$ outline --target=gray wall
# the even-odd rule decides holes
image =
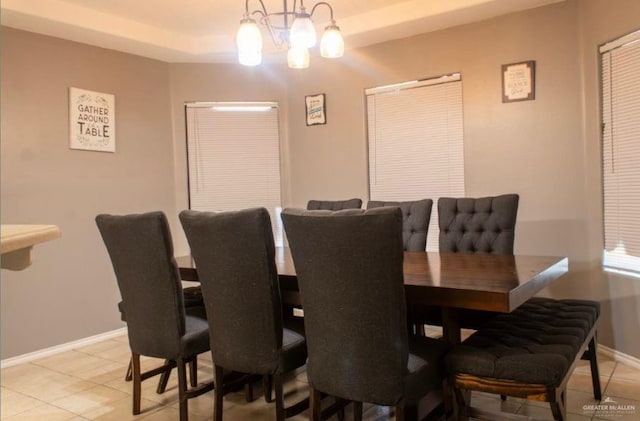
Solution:
[[[183,103],[194,100],[274,100],[280,102],[284,206],[304,206],[309,198],[367,198],[367,162],[363,88],[458,71],[462,72],[465,122],[465,178],[469,197],[517,191],[522,197],[515,243],[517,253],[570,256],[571,273],[543,294],[559,297],[583,297],[603,301],[603,316],[599,339],[606,345],[640,358],[639,317],[640,280],[606,276],[598,267],[602,245],[600,162],[598,111],[597,45],[640,27],[640,3],[636,0],[569,0],[562,3],[459,27],[349,51],[338,62],[313,57],[310,70],[291,71],[279,63],[248,70],[237,65],[166,64],[14,31],[3,32],[3,112],[2,163],[2,222],[60,223],[64,240],[36,247],[36,265],[23,273],[2,274],[2,358],[107,330],[117,325],[116,290],[106,286],[114,281],[91,219],[99,211],[127,211],[135,207],[163,209],[172,214],[178,253],[186,251],[184,239],[175,222],[175,212],[187,206],[184,120]],[[147,181],[149,191],[136,196],[129,176],[143,178],[147,171],[109,167],[99,171],[105,155],[66,150],[66,90],[69,85],[116,94],[119,153],[127,136],[142,136],[146,146],[153,141],[161,145],[152,157],[134,151],[122,157],[123,167],[139,161],[157,171]],[[536,100],[506,104],[501,103],[500,65],[523,60],[537,60]],[[156,131],[124,135],[122,124],[136,125],[150,109],[135,109],[123,115],[122,101],[136,103],[125,84],[148,86],[154,94]],[[56,116],[46,117],[49,132],[55,127],[56,145],[29,123],[22,107],[56,100]],[[304,95],[326,93],[328,125],[307,127],[304,122]],[[52,304],[42,307],[47,318],[56,313],[69,324],[49,323],[49,342],[37,344],[26,337],[44,332],[41,318],[24,316],[35,301]],[[66,61],[56,50],[109,56],[111,64],[104,69],[94,61]],[[30,177],[16,164],[45,149],[48,160],[64,154],[56,163],[34,161]],[[57,176],[54,168],[74,174],[82,155],[82,168],[94,173],[88,179]],[[45,70],[38,70],[42,54],[61,70],[45,83]],[[83,312],[70,314],[65,308],[87,300],[85,290],[94,294]],[[112,74],[126,66],[113,66],[114,58],[127,63],[143,63],[132,72]],[[64,191],[55,195],[39,188],[43,180],[23,181],[36,176]],[[84,264],[69,272],[67,261],[78,253]],[[54,88],[63,92],[62,100],[40,92]],[[31,154],[23,151],[24,141],[33,143]],[[98,195],[93,184],[100,184],[108,192]],[[31,74],[27,90],[18,81]],[[75,231],[83,240],[69,244]],[[83,86],[68,74],[87,79]],[[67,215],[78,213],[77,207],[87,214],[82,217]],[[29,56],[20,55],[28,41]],[[48,212],[59,218],[43,221]],[[94,291],[104,284],[101,298]],[[157,81],[146,74],[162,74]],[[18,191],[22,185],[29,187],[24,194]],[[78,322],[79,313],[88,323]],[[87,158],[99,161],[89,166]]]
[[[1,354],[3,359],[123,327],[116,308],[119,296],[109,261],[94,222],[95,214],[134,212],[156,209],[174,213],[174,177],[169,84],[169,65],[161,62],[3,27],[1,37],[1,127],[1,208],[2,224],[57,224],[61,229],[63,238],[35,246],[32,266],[21,272],[1,271]],[[114,94],[116,111],[116,153],[90,152],[69,149],[68,87],[75,87]]]

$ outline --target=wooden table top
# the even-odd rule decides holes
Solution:
[[[510,312],[567,272],[568,268],[568,259],[563,257],[552,257],[517,255],[465,254],[428,252],[404,252],[404,279],[407,301],[419,305],[494,311],[495,312]],[[281,277],[281,288],[283,295],[283,301],[293,300],[297,289],[295,269],[289,248],[277,247],[276,252],[276,262],[278,273]],[[183,280],[197,280],[197,273],[189,256],[177,258]]]

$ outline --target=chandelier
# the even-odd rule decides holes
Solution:
[[[293,8],[289,11],[287,0],[283,0],[283,11],[269,13],[262,0],[258,0],[261,7],[249,12],[249,0],[246,0],[244,16],[240,23],[236,38],[239,63],[243,65],[252,66],[260,64],[262,60],[262,36],[257,22],[266,27],[274,44],[279,48],[288,48],[287,61],[290,68],[302,69],[309,67],[309,48],[314,47],[317,41],[316,31],[311,18],[319,6],[327,6],[330,12],[330,24],[326,26],[320,42],[320,52],[322,57],[331,58],[337,58],[342,56],[344,52],[344,42],[342,36],[333,16],[333,10],[330,4],[324,1],[316,3],[308,14],[302,0],[300,0],[300,8],[296,9],[297,0],[294,0]]]

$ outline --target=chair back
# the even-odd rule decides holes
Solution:
[[[407,371],[408,341],[403,275],[402,215],[398,207],[367,210],[350,210],[334,212],[285,209],[282,216],[296,270],[304,311],[305,334],[308,352],[307,375],[311,386],[317,390],[335,396],[356,401],[395,405],[403,395],[403,377]]]
[[[367,205],[367,209],[395,206],[401,208],[403,221],[402,228],[404,251],[425,251],[426,247],[428,231],[433,201],[430,199],[422,199],[424,200],[398,202],[390,201],[369,201]]]
[[[309,210],[326,210],[335,211],[347,209],[357,209],[361,208],[362,204],[362,200],[358,198],[353,198],[353,199],[337,201],[330,201],[312,200],[308,201],[307,208]]]
[[[440,230],[439,239],[439,252],[513,254],[516,220],[519,198],[518,194],[507,194],[501,196],[477,198],[439,198],[438,203],[439,225]]]
[[[96,222],[111,260],[122,299],[122,306],[126,317],[130,347],[133,353],[167,359],[176,359],[181,351],[181,338],[185,331],[185,314],[181,283],[178,268],[174,260],[171,234],[166,217],[161,211],[142,214],[122,215],[97,215]]]
[[[275,258],[275,250],[270,218],[267,210],[262,207],[232,212],[215,213],[209,212],[186,211],[180,212],[180,219],[190,246],[201,284],[209,326],[212,357],[215,364],[226,369],[255,374],[271,374],[277,370],[282,342],[282,310]]]

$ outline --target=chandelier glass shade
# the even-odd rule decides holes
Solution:
[[[258,27],[253,19],[243,19],[237,34],[236,40],[238,51],[238,58],[240,63],[248,66],[252,66],[260,64],[262,59],[262,37]]]
[[[263,39],[259,23],[267,29],[275,45],[280,48],[288,50],[287,61],[290,68],[301,69],[309,67],[309,49],[314,47],[317,43],[317,36],[312,17],[319,6],[325,6],[329,8],[330,14],[330,24],[326,26],[320,42],[320,52],[322,57],[329,58],[338,58],[344,55],[344,40],[333,17],[333,9],[328,3],[323,1],[315,4],[308,14],[301,0],[299,8],[295,8],[297,0],[294,0],[293,7],[290,11],[287,5],[287,0],[283,0],[283,11],[268,13],[262,0],[257,0],[261,7],[249,12],[249,0],[246,0],[244,16],[240,23],[236,38],[239,64],[250,66],[260,65],[262,58]]]

